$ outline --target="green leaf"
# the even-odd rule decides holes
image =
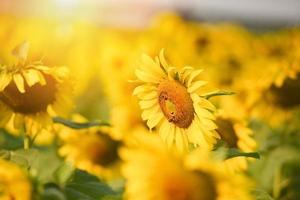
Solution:
[[[67,162],[59,166],[59,168],[54,172],[54,176],[56,180],[56,184],[57,183],[60,185],[64,185],[69,179],[73,174],[75,170],[74,166],[71,163]]]
[[[121,194],[112,190],[109,186],[102,181],[96,177],[84,171],[78,170],[76,170],[64,189],[68,200],[89,200],[110,199],[121,199]]]
[[[227,159],[235,157],[243,156],[244,157],[250,157],[258,159],[260,158],[260,156],[258,152],[242,152],[239,150],[235,148],[229,148],[227,152],[227,156],[226,157]]]
[[[282,168],[283,164],[288,162],[300,160],[299,155],[299,149],[297,148],[292,147],[288,146],[280,146],[268,153],[265,153],[263,157],[259,160],[256,162],[251,163],[249,167],[249,173],[253,178],[259,185],[259,187],[269,191],[273,190],[274,176],[275,175],[277,170],[281,168]]]
[[[23,148],[23,139],[20,137],[16,137],[9,133],[5,130],[4,129],[0,129],[0,149],[14,150],[16,149]]]
[[[43,192],[41,195],[42,196],[38,199],[47,200],[67,200],[67,199],[64,193],[63,192],[57,185],[53,184],[45,184]]]
[[[11,155],[10,152],[10,151],[3,149],[1,149],[0,152],[0,158],[3,159],[9,160]]]
[[[256,200],[274,200],[267,192],[261,189],[253,189],[251,192],[253,196],[254,196]]]
[[[58,123],[73,129],[84,129],[97,126],[109,126],[111,125],[107,122],[98,121],[82,123],[76,122],[59,117],[54,117],[53,120],[54,123]]]
[[[22,150],[11,151],[9,160],[27,169],[31,177],[35,178],[38,182],[40,184],[44,184],[50,182],[54,182],[56,181],[56,177],[54,176],[54,172],[63,164],[63,160],[57,155],[56,150],[55,148],[39,148],[41,149],[31,148],[33,149],[26,150],[20,149]]]
[[[214,92],[207,93],[201,96],[202,97],[208,99],[215,96],[231,95],[235,94],[235,92],[227,91],[218,90],[216,91],[212,91]]]

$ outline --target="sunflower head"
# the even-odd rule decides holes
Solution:
[[[23,79],[22,75],[15,75],[15,80],[19,79],[19,81],[24,83],[19,83],[19,87],[23,87],[20,92],[17,85],[15,81],[11,81],[0,94],[0,99],[7,105],[15,112],[25,114],[32,114],[41,112],[46,111],[48,105],[52,104],[55,100],[55,95],[57,91],[57,85],[56,87],[57,81],[50,75],[44,74],[40,71],[38,71],[44,78],[45,82],[43,82],[43,85],[39,83],[35,84],[30,87],[26,81],[20,81]],[[23,84],[23,86],[20,85]]]
[[[225,141],[227,145],[231,148],[237,148],[237,146],[238,138],[234,129],[234,123],[232,120],[220,117],[217,117],[216,122],[216,123],[218,127],[217,131],[221,137],[221,139]]]
[[[174,152],[167,149],[158,136],[154,135],[140,133],[135,135],[130,139],[135,141],[131,142],[126,141],[126,147],[121,148],[120,155],[124,162],[122,169],[123,174],[127,180],[125,187],[126,194],[129,199],[147,199],[180,200],[196,200],[203,199],[207,200],[230,199],[236,199],[247,200],[251,199],[250,195],[247,191],[250,185],[245,177],[241,177],[235,174],[228,174],[223,164],[214,160],[211,160],[208,152],[203,149],[194,151],[190,154],[182,156],[177,156]]]
[[[270,100],[276,105],[284,109],[290,109],[296,107],[300,105],[300,94],[296,91],[300,91],[300,74],[298,74],[298,76],[294,79],[288,78],[284,81],[282,86],[280,87],[274,86],[276,85],[271,85],[270,90]]]
[[[202,88],[207,82],[200,79],[200,75],[203,70],[193,68],[188,66],[181,68],[172,67],[167,63],[162,50],[157,58],[153,59],[146,55],[143,55],[140,66],[136,71],[136,75],[141,84],[135,88],[133,94],[139,98],[139,104],[142,110],[142,119],[146,121],[149,129],[157,128],[160,135],[170,148],[173,144],[181,151],[186,151],[190,143],[197,146],[199,145],[211,148],[219,136],[215,130],[216,126],[213,121],[215,117],[214,115],[215,107],[206,99],[202,97]]]
[[[64,115],[71,109],[72,103],[70,99],[72,91],[72,88],[69,77],[69,70],[65,67],[49,67],[44,65],[41,61],[33,62],[26,61],[28,48],[28,43],[23,43],[14,50],[13,53],[20,61],[15,64],[0,67],[0,96],[1,112],[6,114],[0,115],[0,124],[6,124],[12,117],[16,126],[24,124],[24,120],[30,119],[42,123],[42,126],[47,125],[51,122],[51,115]]]
[[[69,128],[61,127],[58,135],[62,142],[62,146],[59,150],[60,155],[64,157],[67,160],[73,163],[77,167],[84,170],[101,177],[107,178],[112,175],[111,172],[111,168],[113,168],[119,159],[118,154],[118,148],[120,144],[119,142],[112,139],[109,135],[111,130],[104,130],[97,128],[92,128],[81,130],[74,130]],[[82,122],[86,122],[86,119],[80,116],[76,115],[72,118]]]
[[[257,144],[253,137],[253,131],[249,128],[247,126],[243,121],[229,116],[221,112],[219,112],[216,119],[216,123],[218,127],[217,131],[221,137],[221,139],[225,142],[226,146],[230,148],[234,148],[238,149],[243,152],[254,152],[257,148]],[[252,159],[247,159],[244,157],[235,157],[226,160],[225,165],[230,172],[246,171],[247,167],[247,161]]]

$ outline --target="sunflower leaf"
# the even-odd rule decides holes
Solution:
[[[243,156],[244,157],[249,157],[258,159],[260,158],[260,154],[257,152],[242,152],[239,150],[235,148],[229,148],[227,152],[227,156],[226,157],[227,159],[237,157]]]
[[[235,93],[236,92],[228,91],[217,90],[217,91],[210,92],[205,94],[200,97],[202,97],[206,99],[208,99],[215,96],[231,95],[234,95]]]
[[[59,117],[54,117],[53,120],[54,123],[58,123],[73,129],[84,129],[99,126],[109,126],[111,125],[107,122],[98,121],[88,122],[82,123],[76,122]]]
[[[121,193],[115,191],[109,186],[97,177],[87,173],[87,172],[79,170],[76,170],[72,177],[69,180],[66,185],[64,189],[63,189],[67,197],[67,199],[77,200],[86,199],[92,200],[105,199],[122,199],[121,194]]]
[[[251,192],[253,196],[254,196],[256,200],[274,200],[265,190],[259,189],[252,189]]]

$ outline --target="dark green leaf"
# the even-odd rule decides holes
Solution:
[[[96,177],[85,172],[77,169],[71,178],[66,185],[65,190],[66,195],[69,200],[89,200],[110,199],[121,199],[121,194],[114,191],[106,184],[102,181]]]
[[[47,184],[44,187],[44,189],[43,193],[39,199],[46,200],[67,200],[67,199],[64,193],[63,192],[57,185],[53,184]]]
[[[54,117],[53,120],[54,123],[58,123],[73,129],[84,129],[92,127],[101,126],[109,126],[111,125],[107,122],[98,121],[82,123],[76,122],[59,117]]]
[[[18,149],[23,147],[23,139],[20,137],[16,137],[10,134],[5,130],[4,129],[0,129],[0,149],[2,149],[13,150]]]
[[[258,159],[260,158],[260,156],[258,152],[242,152],[239,150],[235,148],[230,148],[229,150],[228,148],[227,155],[227,159],[235,157],[243,156],[244,157],[250,157]]]

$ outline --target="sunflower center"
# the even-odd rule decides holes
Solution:
[[[214,181],[211,176],[203,172],[199,171],[194,171],[186,174],[184,177],[178,176],[169,177],[163,188],[164,188],[165,195],[163,199],[172,200],[216,200],[217,198],[217,194]]]
[[[46,81],[46,85],[42,85],[38,83],[30,87],[29,86],[26,81],[24,81],[25,89],[25,93],[21,93],[18,89],[14,81],[11,81],[7,87],[0,93],[0,100],[2,101],[13,110],[16,112],[24,114],[33,114],[44,111],[46,110],[48,105],[54,102],[57,89],[56,86],[56,80],[52,76],[44,74],[44,77]]]
[[[114,141],[108,136],[101,133],[101,136],[99,133],[99,140],[93,141],[87,146],[87,153],[90,159],[93,163],[98,164],[103,166],[107,166],[111,164],[118,159],[118,152],[117,152],[119,144],[115,141]]]
[[[235,131],[233,127],[233,123],[231,121],[221,118],[217,118],[216,120],[216,124],[218,127],[217,131],[221,137],[221,139],[225,141],[230,148],[237,148],[237,145],[238,139],[235,133]]]
[[[272,85],[270,90],[273,97],[273,102],[279,106],[283,108],[292,108],[300,105],[300,92],[299,94],[300,88],[300,75],[297,75],[299,76],[295,79],[289,79],[285,80],[284,84],[280,88],[273,86]]]
[[[182,85],[176,81],[168,80],[161,82],[158,87],[158,98],[160,107],[164,115],[167,119],[168,121],[173,123],[177,126],[181,128],[188,128],[192,122],[194,118],[194,111],[193,102],[186,88]]]

